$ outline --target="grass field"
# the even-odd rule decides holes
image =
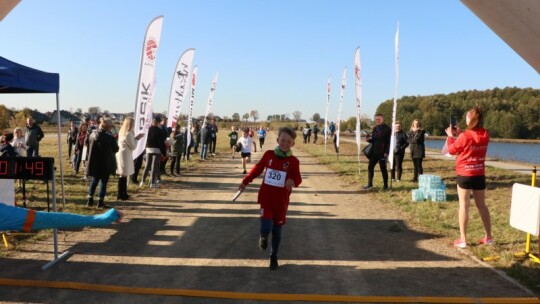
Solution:
[[[514,173],[507,170],[488,167],[486,171],[487,192],[486,203],[490,209],[492,224],[493,235],[496,242],[494,246],[469,246],[468,249],[475,257],[488,259],[490,264],[522,282],[535,291],[540,293],[540,265],[528,260],[524,261],[514,258],[514,253],[525,251],[526,234],[509,225],[512,184],[517,183],[531,185],[531,176]],[[374,190],[366,194],[402,210],[408,215],[408,220],[412,225],[422,227],[431,233],[448,238],[449,246],[454,239],[459,237],[458,214],[458,202],[455,178],[455,161],[426,158],[423,163],[424,173],[440,176],[444,181],[447,187],[447,201],[443,203],[431,202],[412,202],[411,190],[418,188],[418,184],[411,181],[413,176],[413,165],[410,156],[406,155],[403,165],[402,183],[393,183],[392,191],[386,192],[379,191],[383,184],[379,168],[375,167]],[[363,185],[367,184],[367,158],[361,157],[359,172],[356,144],[341,141],[340,146],[340,153],[338,159],[330,140],[325,151],[322,141],[317,144],[303,144],[300,138],[295,148],[300,149],[316,157],[321,164],[328,166],[334,171],[338,173],[343,181],[356,187],[360,194]],[[470,218],[468,228],[468,242],[474,242],[484,236],[484,230],[477,210],[471,200]],[[531,252],[538,254],[538,243],[537,238],[533,237]]]
[[[525,248],[526,234],[509,226],[511,188],[514,183],[531,184],[531,176],[517,174],[504,170],[488,167],[486,173],[488,186],[487,195],[487,203],[491,211],[493,232],[496,243],[492,246],[469,246],[468,250],[479,258],[492,258],[488,263],[501,270],[525,284],[540,294],[540,265],[527,260],[514,259],[514,253],[523,252]],[[458,219],[458,203],[455,180],[454,162],[427,158],[424,162],[424,173],[437,175],[443,178],[447,186],[447,202],[441,203],[427,202],[412,202],[411,191],[419,186],[411,181],[413,172],[412,161],[406,156],[402,183],[393,183],[392,192],[379,192],[382,182],[380,171],[375,167],[374,191],[364,194],[403,210],[406,214],[409,225],[420,227],[429,232],[448,239],[449,247],[452,240],[459,236]],[[326,153],[321,139],[318,144],[303,144],[299,133],[294,150],[299,149],[316,157],[321,164],[327,166],[338,173],[342,182],[355,186],[361,196],[361,187],[367,183],[367,159],[362,156],[360,168],[358,167],[356,145],[343,141],[340,146],[340,155],[337,159],[330,141]],[[61,190],[59,170],[57,170],[57,204],[60,211],[87,214],[101,213],[101,210],[85,207],[88,182],[81,179],[82,174],[74,175],[67,158],[67,146],[63,144],[64,189],[66,200],[64,209],[61,199]],[[27,207],[39,210],[46,210],[47,206],[46,186],[44,182],[28,181],[27,186]],[[47,133],[39,148],[43,157],[56,157],[56,166],[59,167],[57,137],[55,133]],[[471,208],[468,231],[469,243],[483,237],[483,228],[474,204]],[[218,135],[218,153],[230,153],[227,138],[228,129],[222,128]],[[106,201],[114,206],[117,191],[116,178],[110,178]],[[44,238],[50,236],[50,231],[42,231],[31,237],[16,239],[13,251],[17,249],[17,242],[31,241],[35,238]],[[182,163],[182,170],[196,171],[200,164],[198,157],[193,157],[191,161]],[[138,185],[129,185],[128,193],[134,194],[140,191]],[[538,240],[533,236],[532,253],[538,253]],[[5,255],[7,250],[1,249],[0,255]],[[173,179],[165,175],[164,180]],[[65,133],[61,139],[65,143]],[[19,205],[21,196],[17,194]]]

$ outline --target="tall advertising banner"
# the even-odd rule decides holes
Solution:
[[[355,51],[354,58],[354,65],[355,87],[356,113],[356,131],[357,155],[359,172],[360,174],[360,162],[361,140],[361,123],[360,119],[361,115],[361,101],[362,103],[361,97],[362,81],[361,77],[360,54],[360,50],[358,46]]]
[[[207,126],[206,125],[207,118],[211,111],[214,97],[215,91],[219,77],[219,75],[220,74],[216,73],[213,79],[211,86],[208,100],[205,112],[204,120],[203,123],[203,127]]]
[[[188,87],[189,75],[194,56],[195,50],[194,48],[189,48],[181,54],[173,76],[169,100],[168,113],[168,127],[170,127],[174,130],[178,122],[178,119],[180,115],[182,105],[185,98],[187,87]]]
[[[195,92],[198,67],[199,66],[195,66],[191,74],[192,75],[191,80],[191,90],[190,103],[188,115],[187,127],[186,154],[187,154],[192,139],[191,136],[191,131],[193,112],[193,108]],[[187,157],[186,160],[187,162]]]
[[[390,143],[389,158],[390,168],[394,168],[394,154],[393,152],[396,145],[395,134],[395,126],[397,107],[397,98],[398,76],[398,70],[399,48],[399,22],[397,28],[395,39],[395,74],[394,97],[393,102],[392,125],[391,139]]]
[[[327,86],[327,92],[326,109],[325,120],[324,133],[324,137],[325,155],[326,155],[327,136],[328,134],[328,118],[329,106],[331,91],[331,76],[329,76]]]
[[[339,149],[340,133],[340,124],[341,120],[340,118],[343,102],[344,95],[346,83],[346,67],[344,67],[342,78],[341,88],[340,95],[340,102],[337,116],[336,129],[336,153],[340,154],[339,153]]]
[[[152,105],[155,88],[155,69],[156,57],[160,41],[160,37],[163,20],[163,16],[159,16],[152,20],[147,29],[143,44],[139,78],[136,95],[134,131],[135,134],[145,134],[138,142],[137,146],[133,152],[133,157],[136,158],[142,154],[145,150],[147,134],[152,122],[152,114],[153,116]]]

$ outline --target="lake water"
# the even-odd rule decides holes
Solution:
[[[502,161],[516,161],[536,165],[540,165],[540,144],[515,143],[497,142],[490,142],[488,147],[487,156],[491,158],[495,158]],[[427,149],[428,148],[441,150],[444,145],[445,140],[433,139],[426,139],[425,144]]]

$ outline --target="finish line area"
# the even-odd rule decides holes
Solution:
[[[64,289],[113,293],[161,296],[191,297],[221,299],[253,300],[270,301],[294,301],[317,302],[365,303],[487,303],[503,303],[526,304],[540,303],[540,298],[485,298],[463,297],[422,297],[416,296],[412,297],[400,296],[358,296],[336,295],[306,294],[248,293],[221,291],[180,289],[153,288],[133,287],[80,283],[74,282],[27,280],[0,278],[0,285],[7,286],[45,288]]]

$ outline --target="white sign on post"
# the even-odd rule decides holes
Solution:
[[[510,217],[510,225],[515,228],[533,235],[537,236],[539,235],[540,221],[540,188],[538,188],[526,185],[515,183],[512,189],[512,195]]]
[[[3,203],[10,206],[14,206],[15,204],[14,180],[10,179],[0,179],[0,203]]]

